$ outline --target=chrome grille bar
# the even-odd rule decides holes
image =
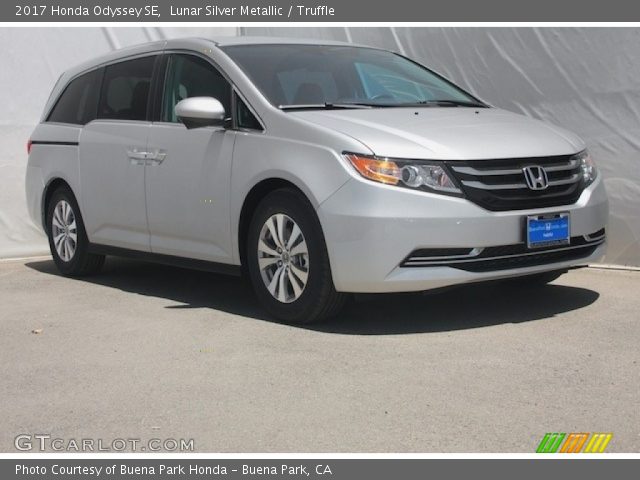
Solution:
[[[458,166],[452,165],[451,168],[456,172],[467,175],[482,176],[491,176],[514,175],[522,173],[522,168],[488,169],[481,169],[465,166]],[[545,170],[548,172],[552,172],[569,171],[575,169],[578,165],[578,159],[572,159],[567,164],[544,166]]]
[[[528,189],[526,183],[493,184],[487,184],[477,181],[462,180],[463,185],[473,188],[485,190],[503,190],[524,189]],[[559,186],[572,184],[578,182],[580,178],[580,174],[573,174],[572,176],[566,179],[550,180],[548,182],[548,186]]]
[[[453,259],[439,258],[427,259],[423,257],[414,256],[410,256],[399,266],[406,267],[448,266],[455,268],[456,265],[505,259],[516,258],[524,258],[542,254],[576,250],[599,246],[605,242],[605,234],[596,239],[588,239],[586,234],[584,237],[586,241],[577,245],[569,245],[564,247],[552,248],[534,251],[525,251],[513,254],[484,256],[481,255],[484,249],[481,248],[478,254],[464,258],[457,258]]]

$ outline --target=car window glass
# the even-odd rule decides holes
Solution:
[[[318,71],[312,68],[299,68],[292,70],[285,70],[277,73],[278,80],[284,93],[286,104],[311,104],[322,103],[326,101],[333,101],[337,99],[337,89],[336,82],[333,75],[327,71]]]
[[[419,70],[417,66],[407,63],[402,64],[398,71],[369,63],[355,62],[355,66],[361,80],[367,98],[371,99],[380,98],[389,98],[401,102],[418,102],[433,99],[456,99],[457,90],[435,76],[428,78],[428,82],[423,78],[412,74],[412,70]]]
[[[186,98],[203,96],[215,98],[220,101],[229,116],[232,108],[230,106],[231,90],[229,82],[208,62],[202,58],[191,55],[176,54],[171,57],[166,78],[162,112],[162,120],[166,122],[179,122],[175,113],[175,105],[180,101]]]
[[[234,45],[221,48],[251,79],[256,86],[274,106],[321,105],[328,103],[364,103],[390,106],[443,101],[477,103],[476,99],[430,70],[394,53],[370,48],[345,46],[264,44],[266,45]]]
[[[106,66],[105,70],[98,115],[99,118],[110,119],[143,120],[147,119],[147,111],[152,73],[155,57],[150,56]]]
[[[95,118],[97,103],[97,93],[96,83],[97,71],[93,71],[82,75],[70,82],[52,110],[47,120],[53,122],[77,124],[83,125]]]
[[[261,130],[263,129],[261,124],[250,110],[245,103],[240,97],[236,95],[237,123],[238,127],[243,128],[257,130]]]

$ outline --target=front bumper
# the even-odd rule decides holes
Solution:
[[[422,249],[480,249],[489,247],[510,246],[525,243],[524,218],[528,215],[561,212],[570,212],[571,237],[587,237],[607,226],[608,202],[601,174],[595,182],[586,189],[575,204],[542,209],[494,212],[486,210],[462,198],[418,192],[353,178],[318,207],[318,214],[326,240],[335,287],[338,291],[362,293],[419,291],[465,283],[518,276],[588,264],[599,260],[605,253],[606,244],[602,240],[582,257],[557,260],[559,256],[549,256],[550,261],[531,265],[514,263],[513,267],[502,265],[493,270],[491,265],[481,271],[470,271],[450,265],[406,266],[402,264],[412,252]]]

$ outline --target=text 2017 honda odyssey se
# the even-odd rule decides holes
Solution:
[[[234,273],[246,271],[261,302],[274,317],[291,322],[311,322],[337,313],[348,292],[385,292],[418,291],[462,283],[513,277],[546,283],[570,267],[599,260],[604,251],[608,203],[602,179],[580,137],[559,128],[489,106],[423,66],[386,50],[327,42],[240,38],[219,40],[191,39],[162,41],[115,52],[65,72],[53,90],[42,117],[28,144],[27,194],[30,213],[47,233],[54,261],[64,275],[85,275],[99,270],[106,254],[125,255]]]

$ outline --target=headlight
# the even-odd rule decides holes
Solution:
[[[580,163],[581,172],[583,177],[583,181],[585,186],[589,185],[594,181],[597,176],[597,169],[595,163],[586,149],[578,154],[577,154],[572,158],[578,159]]]
[[[453,181],[443,163],[432,161],[418,161],[381,158],[352,154],[344,154],[352,166],[364,177],[370,180],[390,185],[454,195],[462,195],[461,191]]]

